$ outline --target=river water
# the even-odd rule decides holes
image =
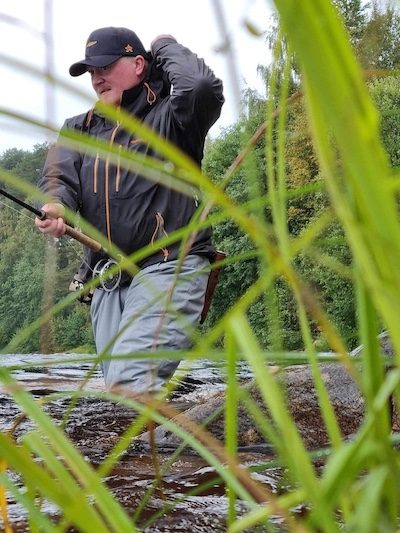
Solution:
[[[227,530],[226,521],[228,505],[225,489],[219,482],[212,483],[217,474],[202,458],[187,450],[161,474],[160,482],[134,523],[144,532],[222,532]],[[95,467],[101,463],[136,416],[132,411],[124,406],[93,397],[81,398],[65,421],[64,417],[70,403],[69,397],[49,401],[44,408],[56,422],[65,422],[65,431],[87,461]],[[88,378],[92,363],[79,361],[80,356],[61,354],[48,355],[30,354],[0,355],[2,367],[13,368],[12,374],[23,387],[38,399],[44,399],[54,392],[64,392],[77,390],[85,379],[85,391],[102,391],[104,385],[101,373],[96,369]],[[134,514],[156,477],[155,462],[150,452],[132,446],[120,459],[105,481],[115,497],[129,513]],[[180,411],[205,400],[225,388],[222,366],[206,360],[195,361],[189,372],[183,363],[178,369],[174,377],[185,376],[171,400],[171,405]],[[0,384],[0,427],[2,432],[11,430],[20,412],[18,408]],[[8,495],[7,514],[13,532],[28,532],[26,511],[12,496]],[[270,469],[253,475],[262,484],[274,492],[282,489],[282,472],[278,469]],[[240,463],[246,465],[256,465],[269,458],[262,452],[246,451],[240,454]],[[17,441],[31,426],[30,421],[22,418],[13,433]],[[57,510],[51,503],[43,501],[40,511],[57,520]],[[244,383],[252,377],[248,368],[243,364],[238,367],[238,379]],[[158,453],[157,461],[161,472],[170,459],[170,454]],[[237,516],[243,515],[247,509],[243,502],[237,501]],[[207,482],[211,482],[199,494],[187,495],[191,491]],[[285,531],[277,518],[274,522],[277,531]],[[10,472],[10,477],[19,484],[18,474]],[[175,500],[182,500],[171,509],[163,513]],[[268,531],[261,527],[247,531]],[[155,521],[151,520],[158,512],[159,516]]]

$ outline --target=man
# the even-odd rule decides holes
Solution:
[[[38,229],[49,236],[59,237],[65,233],[64,206],[78,212],[127,255],[150,245],[152,250],[138,264],[139,272],[132,277],[123,272],[119,285],[113,290],[95,289],[91,305],[91,315],[97,352],[115,355],[149,352],[148,358],[112,358],[104,361],[102,367],[107,389],[126,387],[130,394],[159,391],[176,369],[179,361],[151,359],[151,352],[184,349],[190,347],[190,333],[198,322],[203,306],[208,276],[207,267],[215,252],[211,242],[211,232],[207,229],[198,232],[182,264],[178,259],[182,246],[180,241],[158,250],[157,240],[187,225],[194,215],[197,205],[197,199],[150,180],[136,172],[87,153],[68,149],[59,142],[49,152],[39,187],[52,198],[42,209],[48,214],[45,220],[34,220]],[[135,33],[127,28],[106,27],[93,31],[87,40],[85,59],[70,66],[70,75],[77,76],[89,72],[94,91],[101,101],[120,107],[176,145],[200,165],[207,132],[219,116],[223,102],[222,83],[203,61],[169,35],[158,36],[152,43],[149,54]],[[143,140],[136,138],[98,112],[95,107],[87,113],[67,120],[64,127],[84,132],[111,144],[154,157],[159,157]],[[89,279],[101,260],[106,260],[104,254],[85,249],[85,260],[79,271],[83,283]]]

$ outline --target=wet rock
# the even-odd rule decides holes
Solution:
[[[382,352],[385,356],[394,357],[395,354],[393,345],[391,340],[387,331],[383,331],[378,337],[380,345]],[[394,396],[393,395],[391,399],[392,419],[392,429],[395,433],[400,431],[400,405],[398,405]],[[363,346],[361,345],[354,350],[350,355],[359,356],[363,353],[362,352]]]
[[[379,342],[382,353],[387,356],[394,356],[394,350],[393,345],[388,332],[384,331],[378,335]],[[350,355],[354,357],[362,355],[363,345],[360,345],[352,351]]]
[[[288,367],[285,372],[279,379],[284,386],[288,405],[294,421],[307,448],[319,448],[329,444],[329,439],[321,413],[311,371],[308,366]],[[320,366],[322,378],[324,382],[343,437],[350,435],[357,431],[362,422],[364,413],[364,401],[356,384],[343,366],[335,363],[327,363]]]
[[[330,445],[329,439],[321,413],[312,375],[309,365],[299,365],[286,368],[277,374],[277,379],[285,392],[287,405],[305,445],[310,449],[314,449]],[[343,437],[350,436],[356,432],[362,423],[364,414],[364,399],[357,385],[345,368],[340,363],[322,363],[319,368],[324,382]],[[199,425],[204,425],[205,421],[214,415],[214,419],[205,425],[209,432],[223,443],[225,432],[223,410],[225,399],[225,392],[216,394],[211,398],[186,411],[174,419],[177,424],[185,426],[185,420],[189,419]],[[238,443],[241,448],[269,445],[243,406],[239,406],[238,419]],[[155,431],[155,438],[160,450],[167,450],[177,446],[182,442],[176,435],[163,426],[159,426]],[[267,409],[256,384],[252,382],[246,386],[251,397],[268,417]],[[385,355],[393,355],[393,346],[387,333],[383,332],[379,337],[382,350]],[[395,430],[400,428],[400,416],[395,408],[393,420],[393,426]],[[357,358],[362,353],[362,345],[350,354]],[[148,442],[149,434],[145,433],[140,438],[140,442]]]
[[[320,411],[318,401],[310,368],[306,364],[287,368],[276,376],[284,387],[288,406],[301,436],[308,448],[318,448],[328,444],[329,440]],[[321,366],[321,372],[340,426],[343,435],[349,435],[355,432],[362,422],[364,410],[364,401],[356,385],[347,372],[341,365],[334,363],[326,363]],[[214,419],[205,426],[219,440],[223,443],[225,431],[223,409],[225,401],[225,393],[218,393],[210,399],[199,405],[195,406],[174,418],[174,422],[184,426],[186,418],[202,426],[205,421],[215,415]],[[259,446],[268,444],[250,416],[243,406],[239,406],[238,419],[238,444],[240,448]],[[169,449],[177,446],[182,442],[176,435],[163,426],[159,426],[155,431],[155,437],[160,449]],[[266,407],[256,384],[252,383],[246,386],[251,397],[267,415]],[[141,442],[146,442],[150,438],[147,432],[140,437]]]

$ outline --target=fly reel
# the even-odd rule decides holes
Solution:
[[[99,286],[106,292],[111,292],[117,288],[120,282],[121,278],[121,270],[116,261],[112,259],[101,259],[95,266],[92,273],[93,278],[100,277],[100,282]],[[112,267],[112,272],[107,272],[111,269]]]

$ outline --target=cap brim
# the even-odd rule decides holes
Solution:
[[[102,56],[95,56],[89,59],[86,59],[79,62],[75,63],[70,67],[69,71],[70,75],[75,77],[84,74],[89,68],[94,67],[104,67],[109,65],[121,57],[121,55],[104,55]]]

